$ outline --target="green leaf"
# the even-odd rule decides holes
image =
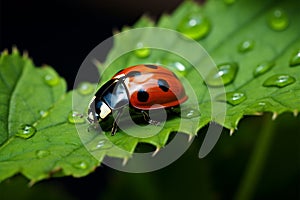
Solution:
[[[210,122],[214,121],[231,130],[231,134],[237,128],[240,120],[246,115],[260,115],[264,112],[274,112],[273,118],[284,112],[293,112],[296,116],[300,108],[300,86],[299,82],[300,70],[300,65],[290,66],[290,61],[300,47],[300,30],[296,24],[300,19],[296,3],[299,8],[299,2],[277,2],[269,0],[255,2],[248,0],[238,1],[228,6],[225,2],[212,0],[207,2],[202,6],[191,1],[184,2],[171,16],[163,15],[156,25],[159,28],[178,30],[183,20],[191,13],[195,13],[205,17],[211,23],[207,35],[197,39],[198,43],[204,47],[218,66],[231,65],[237,66],[235,72],[228,76],[229,80],[223,79],[224,83],[229,82],[225,86],[226,94],[218,92],[218,88],[209,88],[216,93],[212,100],[207,87],[210,78],[205,79],[207,84],[201,84],[203,80],[188,62],[180,57],[160,50],[150,48],[151,54],[147,57],[142,57],[134,52],[126,52],[127,48],[134,50],[138,43],[144,42],[145,46],[161,42],[169,50],[176,50],[191,53],[190,59],[197,60],[197,65],[201,68],[207,67],[205,62],[200,59],[198,54],[180,44],[179,38],[160,38],[159,32],[154,35],[147,29],[139,34],[130,34],[130,29],[126,29],[124,38],[116,37],[115,44],[103,66],[107,67],[102,74],[102,83],[106,81],[116,72],[126,67],[143,63],[160,63],[177,73],[178,71],[172,64],[177,61],[185,66],[186,71],[178,72],[183,81],[187,79],[198,97],[201,116],[197,127],[193,127],[193,122],[186,120],[187,126],[180,131],[193,136],[200,129]],[[182,119],[175,117],[166,121],[163,130],[153,138],[141,139],[135,138],[127,139],[125,144],[129,145],[131,140],[132,151],[139,142],[149,143],[159,148],[165,146],[171,131],[178,131],[178,124]],[[289,25],[280,30],[274,28],[270,22],[274,13],[279,11],[286,13],[287,18],[277,20],[287,20]],[[288,75],[292,78],[289,84],[283,83],[284,87],[266,87],[266,81],[273,76],[277,77],[281,75]],[[211,107],[214,103],[218,107],[226,107],[225,119],[222,118],[222,114],[213,117]],[[146,18],[142,18],[137,24],[141,24],[145,27],[153,27],[153,23]],[[158,143],[153,141],[155,137],[165,137]],[[147,132],[156,132],[155,127],[148,127]],[[119,139],[115,136],[114,140],[117,144]],[[189,97],[191,93],[189,89],[187,93]],[[189,105],[189,101],[182,106]]]
[[[1,128],[0,141],[0,181],[17,173],[22,173],[33,182],[52,176],[65,175],[82,176],[87,174],[93,170],[99,162],[87,152],[79,139],[74,125],[68,122],[68,115],[72,108],[71,103],[72,93],[66,93],[66,83],[51,67],[47,66],[40,68],[35,68],[31,60],[25,56],[21,57],[15,48],[10,56],[5,50],[1,55],[0,62],[1,117],[0,124]],[[37,131],[29,138],[19,137],[20,127],[25,124],[29,125]]]
[[[296,116],[300,108],[300,86],[299,82],[300,72],[299,60],[300,36],[300,30],[297,25],[300,20],[298,1],[278,1],[267,0],[254,2],[249,0],[237,1],[232,4],[220,1],[212,0],[206,2],[203,6],[191,1],[184,2],[172,15],[163,15],[158,21],[156,26],[179,31],[183,20],[192,13],[206,17],[210,23],[210,28],[205,36],[195,40],[204,47],[217,65],[237,63],[238,69],[231,83],[225,85],[226,94],[219,93],[212,100],[216,105],[226,106],[225,122],[218,117],[212,118],[210,108],[212,104],[206,84],[198,84],[202,81],[182,58],[166,54],[165,52],[153,49],[151,55],[146,58],[139,57],[133,52],[122,55],[124,47],[130,46],[134,48],[137,43],[143,41],[153,41],[152,35],[148,34],[149,31],[145,29],[145,34],[140,34],[140,39],[130,35],[129,31],[126,38],[121,40],[117,38],[114,47],[110,53],[104,66],[110,66],[103,74],[103,81],[109,79],[110,75],[124,67],[144,63],[160,63],[170,68],[169,63],[178,61],[185,64],[186,70],[182,76],[189,81],[199,98],[199,105],[201,112],[201,117],[197,129],[183,132],[192,135],[212,120],[233,131],[237,129],[240,119],[246,115],[260,115],[264,112],[274,112],[273,118],[284,112],[293,112]],[[184,47],[180,46],[175,38],[161,39],[158,34],[154,37],[171,50]],[[266,81],[273,76],[281,83],[280,75],[288,75],[290,83],[282,87],[275,84],[267,86]],[[168,129],[172,129],[172,120],[176,121],[179,118],[174,118],[165,124]],[[194,54],[191,59],[199,60],[199,54]],[[204,68],[205,64],[200,60],[197,65]],[[150,27],[154,25],[144,23],[144,27]],[[189,49],[180,49],[184,51],[194,53]],[[295,65],[289,65],[294,60]],[[145,18],[140,21],[146,22]]]
[[[241,0],[229,5],[222,1],[210,0],[202,6],[191,1],[184,2],[172,15],[163,15],[156,24],[148,18],[143,17],[134,27],[138,28],[155,26],[174,30],[187,31],[186,35],[197,37],[197,42],[204,47],[220,69],[232,65],[237,66],[234,76],[224,76],[226,94],[218,93],[218,87],[211,87],[204,84],[204,80],[209,81],[209,77],[200,77],[188,60],[161,50],[151,50],[148,56],[144,51],[141,57],[135,51],[123,53],[127,46],[137,48],[140,41],[150,41],[163,44],[171,49],[189,53],[192,60],[199,67],[206,67],[198,53],[182,46],[181,40],[177,37],[161,38],[157,35],[152,35],[147,32],[133,37],[128,34],[126,40],[116,40],[103,66],[110,66],[103,71],[100,85],[110,79],[112,75],[121,69],[135,64],[146,63],[160,63],[174,70],[182,81],[190,98],[188,102],[182,105],[183,110],[182,115],[190,115],[193,110],[189,105],[199,106],[201,114],[191,118],[180,118],[176,112],[161,126],[146,126],[142,124],[138,127],[134,126],[118,131],[115,136],[110,136],[109,131],[102,134],[92,128],[82,119],[96,86],[92,85],[93,89],[89,93],[81,92],[79,88],[66,94],[66,83],[50,66],[39,68],[34,67],[32,61],[25,56],[21,57],[15,49],[10,56],[5,50],[0,57],[0,125],[1,129],[0,138],[0,181],[18,173],[25,175],[32,183],[53,176],[60,176],[71,175],[77,177],[83,176],[94,170],[101,162],[105,156],[110,156],[125,159],[130,158],[139,143],[148,143],[159,149],[166,145],[172,132],[182,132],[192,137],[197,134],[198,130],[213,121],[231,130],[236,129],[241,118],[246,115],[256,115],[265,112],[273,112],[275,117],[279,114],[285,112],[293,112],[296,116],[300,108],[300,73],[299,58],[295,58],[300,48],[300,30],[298,26],[300,15],[298,11],[300,1],[275,1],[271,0],[259,1]],[[205,23],[209,23],[209,27],[196,27],[196,30],[202,30],[201,35],[190,34],[183,22],[190,14],[198,19],[204,19]],[[214,103],[218,107],[226,107],[225,121],[217,115],[212,115],[211,107]],[[126,133],[137,134],[141,132],[150,133],[160,132],[150,137],[141,138],[136,135],[127,135]],[[186,70],[182,71],[174,69],[174,62],[180,63]],[[282,84],[282,76],[291,77],[288,84]],[[193,91],[198,99],[195,105],[191,104]],[[284,11],[274,21],[274,8],[277,13]],[[70,116],[71,110],[79,112],[74,117]],[[214,97],[212,102],[209,91],[213,91]],[[256,67],[260,66],[259,72],[255,72]],[[77,122],[76,126],[69,121]],[[145,43],[144,47],[152,45]],[[279,80],[280,86],[275,86]]]

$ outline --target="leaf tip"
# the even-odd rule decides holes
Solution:
[[[294,117],[297,117],[299,113],[299,112],[296,108],[293,112]]]
[[[188,142],[191,142],[193,140],[194,136],[195,135],[189,135],[188,140]]]
[[[29,57],[29,54],[27,50],[24,50],[22,56],[25,60],[26,59]]]
[[[152,157],[156,156],[157,154],[160,150],[160,148],[158,146],[154,152],[153,151]]]
[[[12,48],[12,54],[14,54],[18,55],[19,53],[19,51],[16,45],[13,45]]]
[[[231,137],[235,131],[235,129],[233,128],[231,128],[229,134]]]
[[[32,180],[28,183],[28,187],[32,187],[37,181],[36,180]]]
[[[3,56],[7,56],[9,53],[8,49],[4,49],[1,54]]]
[[[125,157],[122,162],[122,166],[125,166],[126,165],[128,161],[128,157]]]
[[[272,120],[276,120],[278,116],[278,113],[276,112],[274,112],[272,116]]]

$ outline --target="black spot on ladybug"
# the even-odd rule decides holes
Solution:
[[[148,100],[149,96],[148,92],[146,92],[146,91],[142,89],[138,91],[137,96],[138,101],[142,102],[146,102]]]
[[[158,79],[158,84],[159,88],[163,90],[165,92],[167,92],[169,90],[169,86],[168,82],[162,79]]]
[[[159,67],[155,65],[143,65],[146,67],[153,69],[157,69]]]
[[[141,72],[137,71],[131,71],[125,76],[129,77],[133,77],[141,75]]]

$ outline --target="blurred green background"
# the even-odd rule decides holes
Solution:
[[[252,153],[258,148],[257,144],[260,140],[266,124],[271,124],[274,129],[270,146],[265,157],[261,174],[255,175],[257,179],[253,199],[300,199],[300,144],[299,127],[300,116],[295,117],[290,113],[280,115],[275,121],[271,122],[271,114],[267,112],[266,116],[255,117],[247,117],[242,120],[237,131],[231,137],[228,130],[224,130],[217,144],[209,155],[202,159],[198,159],[198,152],[207,129],[202,129],[190,148],[182,157],[168,167],[154,172],[142,174],[132,174],[116,171],[105,166],[101,166],[88,176],[81,178],[64,177],[41,181],[31,187],[28,186],[28,180],[21,176],[16,176],[0,183],[0,199],[84,199],[88,198],[99,199],[197,199],[232,199],[238,190],[248,166]],[[69,89],[71,89],[78,69],[85,56],[97,45],[112,34],[112,29],[119,29],[125,25],[132,25],[142,14],[147,13],[155,19],[160,16],[162,12],[170,12],[178,6],[181,1],[175,0],[164,2],[156,0],[148,1],[139,1],[135,0],[125,1],[120,0],[100,1],[87,0],[43,1],[30,0],[26,1],[12,0],[1,0],[1,32],[0,49],[9,48],[14,44],[21,50],[27,50],[38,66],[45,63],[53,66],[67,81]]]

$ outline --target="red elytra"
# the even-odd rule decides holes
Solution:
[[[137,109],[144,110],[156,109],[172,107],[176,106],[184,102],[188,99],[182,84],[175,74],[169,70],[163,67],[155,65],[138,65],[129,67],[120,71],[111,78],[113,79],[117,79],[123,76],[127,78],[124,82],[128,91],[129,99],[131,106]]]

